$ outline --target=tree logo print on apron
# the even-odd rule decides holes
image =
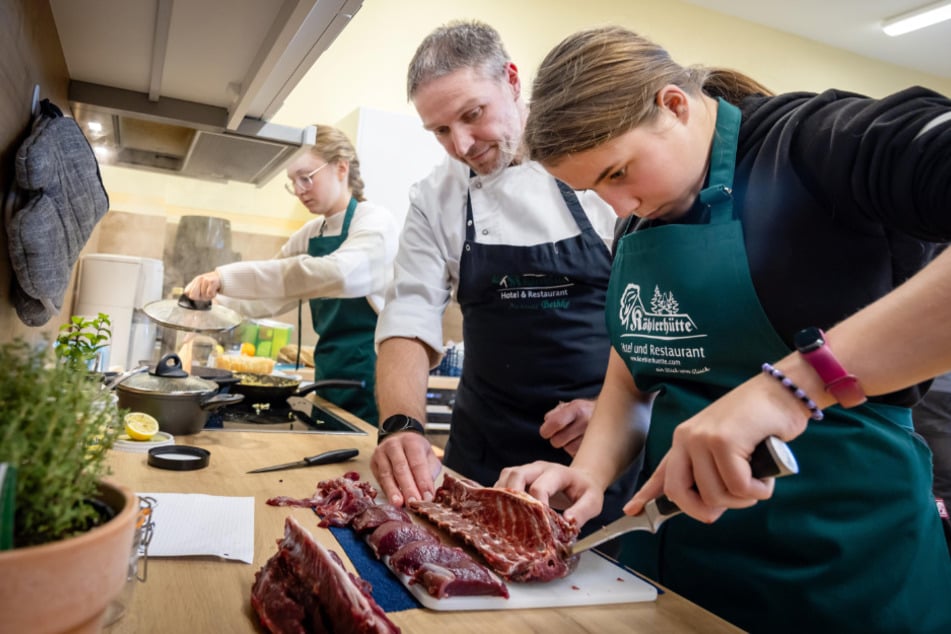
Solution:
[[[630,361],[649,365],[657,373],[671,375],[698,375],[708,373],[710,369],[706,362],[707,355],[703,340],[708,336],[701,331],[689,313],[682,311],[673,291],[664,291],[659,284],[654,284],[649,306],[645,306],[642,285],[628,282],[619,299],[620,351]]]

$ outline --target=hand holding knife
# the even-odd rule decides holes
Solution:
[[[641,530],[656,533],[664,521],[681,513],[681,509],[664,494],[647,503],[637,515],[623,516],[575,543],[572,547],[573,555],[597,546],[622,534],[636,530]],[[753,476],[757,478],[781,477],[798,473],[798,464],[789,447],[777,437],[770,436],[757,445],[750,459],[750,463]]]
[[[313,466],[342,462],[357,456],[359,453],[358,449],[338,449],[325,452],[317,455],[306,457],[298,461],[259,468],[246,472],[249,473],[259,473]]]

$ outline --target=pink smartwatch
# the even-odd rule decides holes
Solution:
[[[845,370],[836,358],[827,344],[825,334],[821,329],[814,327],[809,327],[798,332],[794,338],[794,344],[797,350],[816,372],[824,383],[825,390],[831,394],[842,407],[849,408],[854,407],[866,402],[867,398],[857,378]]]

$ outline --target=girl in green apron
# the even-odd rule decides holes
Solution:
[[[391,211],[365,201],[357,154],[344,133],[330,126],[318,126],[315,145],[288,164],[286,189],[317,217],[307,223],[289,238],[274,259],[234,263],[217,267],[215,271],[198,276],[184,289],[195,300],[215,298],[246,316],[259,317],[284,313],[303,299],[309,300],[314,330],[319,336],[314,352],[315,379],[355,379],[365,381],[365,389],[323,389],[316,393],[375,426],[377,422],[374,389],[375,352],[373,338],[378,313],[382,309],[384,288],[391,278],[398,239],[398,228]]]
[[[947,326],[951,260],[943,257],[895,293],[891,291],[927,264],[930,248],[917,240],[947,241],[951,236],[951,100],[919,87],[879,100],[837,91],[776,95],[739,73],[678,66],[662,48],[622,28],[608,27],[573,34],[548,54],[536,78],[525,136],[532,157],[574,189],[594,189],[623,217],[637,217],[618,244],[607,299],[607,319],[613,347],[607,378],[587,433],[571,467],[530,465],[504,473],[499,485],[524,488],[545,501],[562,491],[572,502],[565,514],[582,522],[600,510],[603,486],[644,450],[644,485],[624,510],[636,514],[647,500],[666,492],[687,514],[666,522],[657,534],[627,535],[621,560],[743,628],[753,631],[951,632],[951,567],[931,489],[930,452],[912,430],[909,406],[921,396],[920,382],[951,366],[951,335]],[[789,440],[801,473],[774,483],[751,478],[748,459],[754,445],[770,434]],[[858,378],[824,382],[797,333],[826,331],[824,350]]]

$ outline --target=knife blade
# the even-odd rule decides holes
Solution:
[[[354,448],[333,450],[312,456],[306,457],[298,461],[270,466],[260,468],[249,471],[246,473],[259,473],[313,466],[342,462],[351,459],[359,454],[359,450]]]
[[[681,513],[681,509],[664,494],[644,505],[641,512],[635,515],[626,515],[604,526],[572,545],[572,555],[588,550],[627,532],[641,530],[655,533],[666,520]],[[798,473],[798,464],[792,452],[784,442],[777,437],[769,436],[757,445],[750,459],[752,473],[756,478],[782,477]]]

